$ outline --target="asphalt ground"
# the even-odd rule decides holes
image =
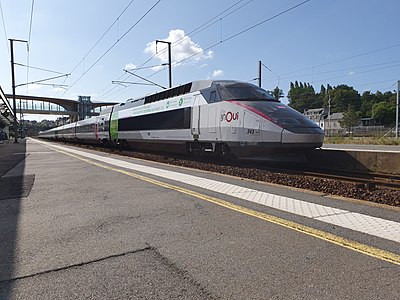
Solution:
[[[253,299],[397,299],[400,292],[400,265],[394,261],[390,262],[377,255],[373,257],[348,246],[257,217],[240,207],[316,229],[327,234],[335,235],[361,245],[400,255],[399,243],[280,211],[171,180],[162,179],[147,174],[146,180],[122,169],[58,151],[32,140],[25,143],[0,145],[0,194],[4,194],[0,200],[0,299]],[[399,210],[331,198],[317,193],[311,193],[229,177],[100,153],[88,152],[138,164],[195,175],[267,191],[273,193],[362,213],[399,222]],[[211,196],[239,206],[236,210],[207,201]],[[156,184],[152,179],[162,181],[165,185]]]

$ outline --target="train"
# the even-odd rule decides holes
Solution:
[[[203,154],[210,153],[222,156],[231,156],[239,158],[266,158],[274,154],[303,152],[321,147],[324,139],[324,132],[318,125],[297,111],[275,99],[265,90],[250,83],[233,80],[198,80],[135,99],[131,99],[104,110],[97,116],[58,127],[39,133],[40,138],[122,146],[135,149],[179,153]]]

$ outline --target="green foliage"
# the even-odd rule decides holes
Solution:
[[[315,92],[313,86],[308,83],[304,83],[304,84],[300,82],[300,84],[296,81],[293,85],[293,83],[290,84],[291,88],[288,94],[289,102],[289,106],[297,110],[302,113],[303,113],[305,109],[315,108],[322,107],[322,102],[319,96]]]
[[[372,106],[372,117],[376,119],[378,123],[387,126],[391,126],[395,125],[396,104],[395,101],[390,101],[386,102],[383,102],[377,103]]]
[[[331,99],[331,112],[343,112],[347,110],[350,105],[358,111],[361,107],[361,98],[358,92],[352,87],[345,85],[339,85],[334,88],[330,93]]]
[[[348,113],[349,105],[358,113],[358,117],[371,117],[377,120],[377,125],[393,126],[395,122],[395,109],[396,93],[389,91],[383,93],[378,90],[375,94],[368,91],[364,91],[361,96],[354,88],[344,84],[333,87],[328,84],[325,86],[321,84],[320,92],[317,94],[311,84],[295,81],[290,83],[290,89],[288,93],[289,103],[288,105],[302,113],[307,109],[320,108],[329,106],[329,98],[331,106],[331,113],[337,112]]]
[[[354,127],[359,125],[361,117],[361,113],[356,111],[352,105],[348,105],[347,111],[343,112],[343,119],[339,122],[342,128],[347,128],[349,132],[352,132]]]

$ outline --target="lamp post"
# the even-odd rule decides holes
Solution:
[[[15,81],[14,62],[13,44],[14,40],[16,42],[23,42],[28,43],[27,41],[23,40],[13,39],[9,39],[10,43],[11,57],[11,65],[12,85],[13,101],[14,121],[14,143],[18,143],[18,137],[17,118],[16,101],[15,90]],[[22,131],[21,134],[22,136]]]
[[[396,106],[396,130],[395,128],[396,134],[396,139],[398,139],[399,127],[399,96],[400,84],[400,80],[398,80],[397,83],[397,89]]]
[[[169,63],[168,61],[169,69],[169,88],[173,87],[172,86],[172,71],[171,54],[171,42],[159,40],[156,40],[156,49],[157,47],[157,43],[167,43],[168,45],[168,55]]]

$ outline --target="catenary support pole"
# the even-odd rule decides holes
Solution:
[[[13,122],[14,130],[14,143],[18,143],[18,137],[17,118],[16,99],[15,90],[16,86],[15,85],[15,80],[14,63],[14,59],[13,42],[15,41],[19,42],[23,42],[27,43],[28,42],[24,40],[10,39],[9,38],[10,43],[11,59],[11,67],[12,83],[13,103],[14,118]]]
[[[398,139],[399,129],[399,96],[400,84],[400,80],[398,80],[397,83],[397,90],[396,107],[396,130],[395,128],[396,132],[396,139]]]
[[[160,40],[156,40],[156,45],[157,47],[157,43],[164,43],[168,44],[168,57],[169,63],[168,61],[169,69],[169,88],[173,87],[172,86],[172,69],[171,52],[171,42]]]

